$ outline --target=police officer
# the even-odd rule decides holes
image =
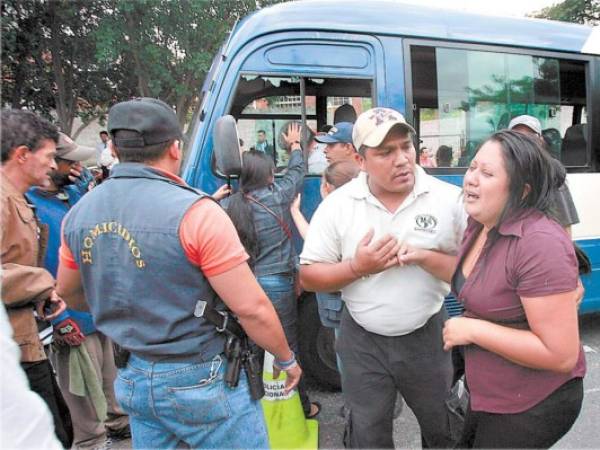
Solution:
[[[106,182],[89,193],[71,209],[64,222],[57,291],[64,295],[70,307],[79,309],[87,307],[81,293],[83,289],[97,328],[131,353],[127,366],[120,370],[115,386],[116,398],[129,415],[134,448],[174,448],[184,443],[192,448],[207,447],[263,448],[269,445],[260,403],[250,399],[246,377],[241,375],[237,389],[230,388],[223,382],[226,362],[223,355],[224,339],[213,324],[199,316],[198,308],[227,306],[237,317],[250,338],[275,356],[275,368],[287,371],[287,390],[297,385],[301,371],[289,347],[274,309],[254,278],[246,262],[248,257],[227,215],[210,197],[191,188],[177,175],[182,161],[181,131],[173,110],[161,100],[142,98],[116,104],[109,112],[108,129],[120,161]]]

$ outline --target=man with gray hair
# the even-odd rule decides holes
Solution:
[[[362,157],[362,171],[358,177],[336,190],[322,202],[313,216],[301,256],[301,281],[308,290],[327,292],[341,290],[346,307],[342,315],[340,336],[336,345],[343,367],[342,388],[348,409],[345,442],[351,448],[393,448],[392,422],[394,404],[398,390],[420,423],[423,447],[448,447],[452,445],[445,401],[451,386],[452,366],[450,355],[442,349],[442,328],[447,316],[442,300],[449,291],[449,285],[442,281],[441,260],[456,258],[466,220],[459,189],[430,176],[416,164],[416,152],[413,141],[414,130],[399,112],[388,108],[374,108],[361,114],[354,125],[353,142]]]

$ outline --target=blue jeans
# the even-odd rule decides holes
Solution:
[[[167,449],[180,448],[184,443],[191,448],[269,448],[269,443],[260,402],[251,400],[245,373],[241,373],[239,386],[232,390],[224,384],[225,359],[218,354],[211,362],[196,363],[151,362],[131,355],[127,367],[119,371],[115,384],[115,394],[121,406],[129,415],[132,437],[133,448],[140,449],[154,448]]]
[[[258,276],[257,280],[271,301],[277,313],[282,325],[286,338],[291,349],[298,355],[297,303],[294,287],[294,276],[291,274],[274,274],[276,275]],[[310,401],[306,389],[304,378],[301,378],[298,387],[298,391],[305,414],[310,413]]]

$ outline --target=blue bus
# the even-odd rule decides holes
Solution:
[[[259,130],[274,150],[277,166],[285,166],[285,153],[279,149],[279,131],[288,120],[300,120],[316,131],[332,124],[336,109],[348,103],[358,113],[373,106],[387,106],[402,112],[416,128],[420,145],[431,149],[433,158],[441,145],[451,147],[452,158],[441,167],[430,167],[425,170],[449,182],[461,185],[464,172],[479,143],[494,131],[506,128],[512,116],[530,114],[541,120],[544,135],[554,156],[568,168],[568,181],[581,221],[572,227],[572,236],[591,259],[594,272],[582,278],[586,293],[580,313],[600,311],[600,208],[594,198],[600,190],[600,29],[542,20],[495,17],[376,0],[366,1],[345,0],[284,3],[257,11],[236,24],[215,59],[202,89],[202,101],[187,153],[183,176],[188,183],[210,193],[227,180],[216,168],[212,133],[217,119],[228,114],[235,118],[243,149],[255,146]],[[325,385],[338,385],[331,331],[320,326],[312,293],[304,293],[299,303],[301,357],[305,369]],[[309,165],[310,149],[305,149],[308,174],[303,185],[302,210],[309,219],[319,203],[319,170]],[[452,315],[460,308],[451,297],[445,302]]]

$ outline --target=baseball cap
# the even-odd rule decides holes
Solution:
[[[542,134],[542,129],[540,121],[536,118],[532,116],[528,115],[521,115],[513,118],[510,122],[508,128],[510,130],[519,125],[525,125],[537,134],[540,135]]]
[[[400,125],[408,132],[415,133],[414,128],[408,124],[402,114],[390,108],[378,107],[367,110],[360,115],[354,125],[352,135],[355,148],[359,150],[361,146],[376,147],[381,144],[393,126]]]
[[[95,154],[95,148],[91,147],[80,146],[76,143],[68,136],[60,131],[59,133],[59,140],[56,149],[56,156],[59,158],[71,161],[77,161],[79,162],[88,160]]]
[[[182,139],[182,133],[176,116],[172,108],[159,99],[143,97],[115,104],[109,111],[108,122],[108,130],[113,138],[114,143],[117,147],[130,148],[143,147],[167,142],[174,139]],[[115,139],[113,134],[119,130],[130,130],[138,133],[139,137]]]
[[[325,135],[318,136],[314,137],[317,142],[328,144],[335,143],[348,143],[352,144],[352,134],[353,124],[349,122],[341,122],[334,125]]]

